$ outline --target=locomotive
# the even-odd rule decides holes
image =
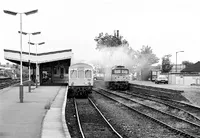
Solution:
[[[92,92],[93,84],[93,73],[94,69],[93,66],[85,63],[78,63],[71,65],[69,68],[69,81],[68,86],[69,84],[68,93],[68,97],[70,98],[74,97],[78,97],[82,98],[84,97],[88,97],[88,94]]]
[[[128,90],[129,88],[129,79],[130,81],[129,73],[129,69],[124,66],[118,65],[119,66],[115,66],[112,68],[105,68],[104,77],[105,85],[108,89],[115,90]]]

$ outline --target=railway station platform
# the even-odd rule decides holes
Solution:
[[[180,94],[185,97],[187,99],[193,104],[200,107],[200,86],[196,86],[184,85],[166,84],[155,84],[154,82],[148,81],[144,81],[132,80],[134,81],[130,81],[130,83],[139,85],[143,85],[148,86],[162,88],[176,90],[182,91],[184,92]]]
[[[28,86],[24,86],[24,99],[23,103],[20,103],[19,96],[19,86],[15,86],[1,90],[0,91],[0,138],[49,138],[53,137],[59,138],[70,137],[67,126],[62,129],[64,121],[62,115],[64,115],[63,108],[64,103],[66,100],[65,96],[67,91],[66,86],[40,86],[37,88],[32,87],[32,90],[29,94],[28,90]]]

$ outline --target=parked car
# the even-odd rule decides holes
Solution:
[[[167,76],[163,75],[159,75],[155,80],[156,85],[157,84],[161,83],[168,84],[168,80]]]

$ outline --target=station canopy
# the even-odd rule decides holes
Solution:
[[[29,64],[29,59],[32,66],[35,66],[36,63],[40,64],[43,63],[52,62],[61,60],[70,59],[72,58],[73,54],[71,49],[66,49],[68,50],[63,50],[50,52],[42,53],[38,53],[36,57],[36,53],[30,53],[30,56],[28,52],[22,52],[22,60],[23,66],[28,66]],[[20,64],[20,51],[19,51],[4,49],[4,58],[9,61],[18,64]]]

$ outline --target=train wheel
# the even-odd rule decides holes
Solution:
[[[74,91],[72,89],[68,89],[67,98],[73,98],[74,96]]]
[[[109,89],[112,90],[114,89],[114,87],[113,83],[109,83]]]
[[[114,88],[114,90],[118,90],[118,86],[119,87],[115,82],[113,86]]]
[[[124,84],[124,88],[123,89],[124,91],[128,89],[128,85],[126,84]]]

